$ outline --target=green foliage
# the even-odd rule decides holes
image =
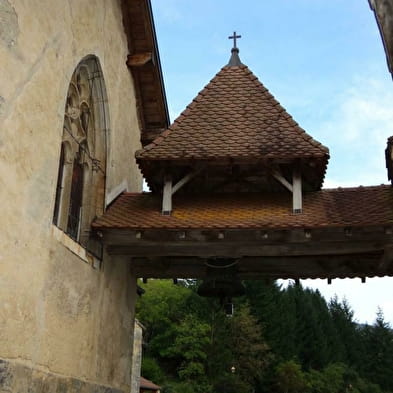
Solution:
[[[161,391],[163,393],[211,393],[211,386],[206,384],[198,384],[187,382],[178,382],[172,381],[164,385]]]
[[[324,369],[320,371],[312,370],[304,374],[307,381],[307,389],[304,393],[340,393],[344,392],[359,393],[383,393],[379,386],[363,379],[359,375],[355,370],[342,363],[332,363]]]
[[[231,324],[232,326],[231,339],[233,364],[236,369],[236,373],[239,378],[250,390],[254,384],[254,382],[262,378],[263,372],[266,368],[270,360],[269,348],[264,340],[261,327],[259,326],[255,317],[251,315],[249,306],[246,304],[239,307],[236,311]]]
[[[327,304],[319,292],[292,285],[284,289],[273,282],[246,282],[246,295],[235,303],[235,315],[231,318],[226,317],[218,301],[199,297],[196,293],[198,283],[192,280],[182,281],[176,287],[170,280],[151,280],[144,286],[146,292],[137,304],[137,318],[147,327],[144,336],[146,343],[142,367],[142,375],[162,385],[164,393],[262,393],[275,391],[279,392],[326,393],[393,393],[393,333],[380,310],[373,326],[359,326],[353,319],[353,312],[346,300],[340,301],[336,296]]]
[[[146,378],[150,380],[154,381],[159,384],[163,382],[165,379],[165,375],[158,363],[156,359],[146,356],[144,356],[142,360],[141,374]]]
[[[292,360],[279,364],[276,369],[276,387],[278,392],[287,393],[303,393],[307,387],[307,383],[304,375],[301,369],[300,364]]]
[[[236,374],[229,374],[224,377],[221,377],[216,380],[213,386],[213,393],[247,393],[251,392],[250,387],[247,383],[243,382]]]
[[[209,325],[200,321],[194,315],[187,315],[176,328],[176,337],[172,345],[167,348],[167,352],[169,356],[172,355],[181,360],[178,372],[179,377],[183,380],[189,380],[201,378],[205,375],[205,370],[207,354],[207,348],[209,344]]]
[[[393,362],[393,332],[389,324],[384,320],[384,316],[381,310],[378,308],[376,319],[374,325],[364,327],[362,331],[362,337],[364,352],[362,367],[361,368],[364,376],[372,382],[376,383],[384,389],[393,391],[393,372],[392,368]]]
[[[356,366],[360,359],[360,351],[359,344],[360,340],[359,331],[353,319],[354,313],[345,298],[342,302],[339,301],[337,295],[329,301],[329,310],[336,334],[336,340],[333,344],[334,351],[332,360],[338,362],[343,362],[352,366]]]

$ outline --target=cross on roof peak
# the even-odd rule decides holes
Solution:
[[[241,38],[241,35],[236,35],[236,31],[234,31],[233,35],[228,37],[228,39],[233,39],[234,42],[233,49],[237,49],[236,43],[236,39],[239,38]]]
[[[237,31],[234,31],[232,36],[229,36],[228,39],[233,39],[233,47],[231,50],[231,57],[227,66],[241,66],[242,64],[238,55],[239,54],[239,50],[237,47],[236,42],[237,38],[241,38],[241,35],[237,35],[236,32]]]

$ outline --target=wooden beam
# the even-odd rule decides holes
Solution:
[[[225,238],[229,244],[236,242],[240,246],[253,243],[258,244],[263,241],[264,245],[281,245],[285,244],[289,246],[300,243],[310,243],[309,247],[313,248],[325,243],[331,244],[342,243],[349,244],[354,243],[363,244],[378,244],[384,247],[388,245],[392,244],[392,235],[386,235],[383,226],[372,226],[368,227],[353,227],[352,236],[346,236],[342,227],[314,228],[295,228],[283,230],[279,229],[260,230],[254,229],[225,229]],[[142,245],[148,242],[154,246],[164,245],[179,239],[179,233],[186,230],[188,243],[196,242],[201,243],[217,240],[219,230],[205,229],[194,229],[190,228],[184,229],[153,228],[147,229],[120,229],[112,228],[107,230],[99,229],[103,236],[104,243],[109,246],[115,245],[117,246],[126,245],[124,246]],[[305,230],[310,230],[312,235],[309,239],[305,235]],[[142,233],[142,237],[137,235],[138,231]]]
[[[175,184],[172,188],[172,195],[174,194],[182,187],[194,177],[199,173],[200,173],[202,169],[198,169],[190,173],[185,176]]]
[[[378,267],[380,273],[384,273],[392,264],[393,260],[393,245],[388,245],[384,247],[384,252],[379,262]]]
[[[314,278],[328,278],[329,284],[333,278],[379,276],[375,262],[378,258],[378,255],[368,254],[365,255],[353,254],[351,255],[321,256],[314,257],[308,256],[295,258],[289,257],[245,257],[237,261],[237,276],[242,279],[248,278],[255,279],[266,277],[277,278],[284,278],[303,279],[307,277]],[[180,257],[165,257],[161,258],[132,258],[130,266],[136,276],[155,278],[171,278],[175,277],[182,278],[203,278],[209,275],[209,271],[206,267],[206,259],[192,257],[188,258]]]
[[[261,242],[234,242],[229,240],[219,239],[215,241],[203,242],[188,241],[184,239],[176,242],[152,242],[146,241],[139,244],[128,245],[115,245],[107,246],[108,253],[112,255],[127,255],[133,257],[140,257],[147,256],[151,257],[172,256],[187,257],[191,256],[208,258],[217,256],[233,258],[237,258],[246,256],[251,257],[272,257],[285,256],[292,257],[303,256],[342,255],[378,253],[383,255],[384,245],[366,241],[362,242],[310,242],[286,244],[266,245]]]
[[[164,182],[163,192],[162,207],[162,214],[165,215],[170,215],[172,210],[172,179],[170,176],[166,176]]]
[[[278,169],[273,169],[272,174],[274,178],[278,181],[291,192],[293,192],[293,187],[285,178]]]
[[[298,214],[302,212],[302,180],[300,171],[298,168],[294,168],[293,173],[293,180],[292,184],[293,190],[293,213]]]
[[[130,55],[128,55],[127,60],[127,65],[130,67],[140,67],[145,65],[153,60],[152,53],[150,52],[145,52],[147,53],[142,53]]]

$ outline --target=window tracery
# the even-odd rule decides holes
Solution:
[[[106,161],[106,143],[107,121],[106,95],[104,82],[98,59],[93,56],[89,56],[80,62],[72,75],[67,94],[65,109],[63,130],[53,220],[54,224],[83,246],[87,247],[90,240],[90,224],[95,216],[102,214],[104,207]]]

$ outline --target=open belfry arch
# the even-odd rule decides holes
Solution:
[[[187,107],[170,127],[136,153],[136,160],[152,193],[124,193],[117,198],[102,217],[93,222],[93,228],[102,239],[107,253],[115,257],[127,258],[134,273],[140,277],[172,278],[181,277],[206,278],[226,276],[238,279],[319,278],[369,277],[393,274],[393,189],[388,186],[345,188],[321,190],[329,158],[329,150],[304,131],[240,59],[234,32],[234,44],[229,62],[214,77]]]

